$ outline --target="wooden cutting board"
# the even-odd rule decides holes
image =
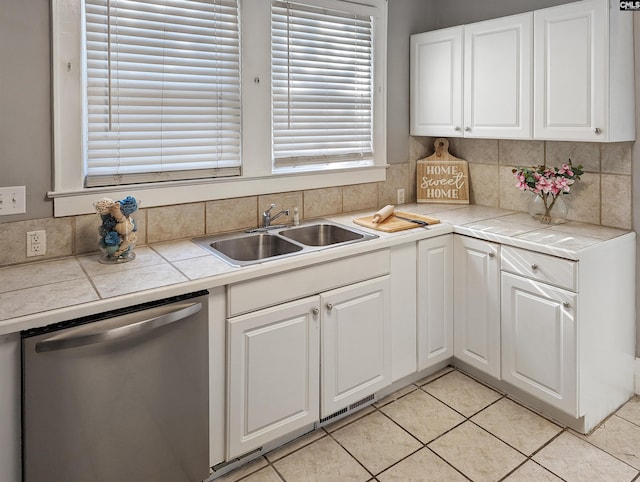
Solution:
[[[366,217],[353,219],[356,224],[369,228],[385,232],[394,232],[414,228],[421,228],[418,224],[399,219],[392,215],[381,223],[373,223],[373,215]],[[393,213],[403,217],[424,221],[430,224],[435,224],[440,223],[440,220],[423,215],[397,211],[398,212]]]
[[[434,143],[435,153],[431,156],[417,161],[417,203],[440,203],[469,204],[469,178],[467,161],[452,156],[448,151],[449,141],[444,138],[437,138]]]

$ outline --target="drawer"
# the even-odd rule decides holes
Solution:
[[[519,275],[574,291],[578,290],[577,282],[578,270],[578,262],[567,260],[544,254],[517,248],[507,246],[503,246],[502,250],[501,265],[501,269]]]

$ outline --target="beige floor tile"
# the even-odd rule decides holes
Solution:
[[[562,480],[555,475],[531,460],[529,460],[510,475],[504,479],[504,482],[559,482]]]
[[[318,429],[299,437],[288,443],[266,454],[265,456],[271,463],[285,456],[290,454],[303,447],[327,435],[323,429]]]
[[[430,448],[446,461],[475,482],[499,480],[510,472],[525,460],[524,456],[481,428],[470,422],[466,422],[429,444]]]
[[[637,469],[640,469],[640,427],[624,419],[614,415],[608,419],[588,436],[585,439],[610,454],[622,460]]]
[[[377,474],[422,447],[421,443],[379,412],[375,412],[333,433],[332,436],[364,466],[373,474]]]
[[[323,428],[328,432],[331,433],[375,411],[375,410],[372,406],[368,406],[357,411],[345,417],[327,425]]]
[[[319,481],[327,482],[332,480],[349,482],[368,481],[371,477],[369,473],[334,440],[330,437],[323,438],[277,461],[273,465],[278,472],[289,482],[300,481],[310,482]]]
[[[272,466],[268,466],[252,474],[243,480],[243,482],[282,482],[282,480]]]
[[[268,465],[267,461],[264,457],[260,457],[226,474],[219,478],[215,479],[218,482],[234,482],[246,476],[255,472]]]
[[[453,371],[422,387],[426,391],[437,398],[444,403],[466,416],[469,417],[503,396],[469,377],[458,371]]]
[[[560,432],[562,428],[514,402],[508,399],[503,398],[472,417],[473,421],[500,439],[527,455],[531,454],[541,447]]]
[[[467,479],[427,448],[423,448],[377,476],[377,480],[381,482],[440,482],[445,481],[449,482],[466,481]]]
[[[416,382],[415,381],[415,385],[420,386],[422,386],[448,373],[454,370],[453,367],[448,366],[432,374]]]
[[[640,426],[640,396],[636,395],[618,410],[615,414],[622,418],[639,426]]]
[[[413,391],[417,390],[417,386],[411,384],[407,386],[390,394],[382,399],[377,401],[373,405],[378,408],[388,404],[404,396]]]
[[[632,480],[638,472],[628,465],[587,442],[567,432],[564,432],[534,456],[534,460],[568,482],[574,481],[578,482],[589,481],[611,481],[619,482]]]
[[[417,390],[386,406],[381,409],[384,413],[425,444],[465,421],[464,417],[422,390]]]

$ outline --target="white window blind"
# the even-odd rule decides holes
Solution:
[[[86,186],[93,186],[207,177],[240,174],[240,49],[237,0],[154,0],[144,1],[122,0],[85,0],[86,56]]]
[[[272,59],[273,149],[275,167],[319,165],[335,166],[339,163],[353,165],[371,164],[373,157],[373,86],[373,58],[372,19],[366,16],[290,2],[272,1]]]

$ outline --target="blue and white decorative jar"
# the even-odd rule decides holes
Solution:
[[[137,229],[136,222],[130,215],[138,209],[138,202],[133,196],[127,196],[124,200],[114,201],[109,198],[103,198],[93,204],[103,223],[99,229],[99,246],[103,254],[99,257],[99,261],[104,264],[108,264],[131,261],[136,255],[134,250],[137,238]]]

